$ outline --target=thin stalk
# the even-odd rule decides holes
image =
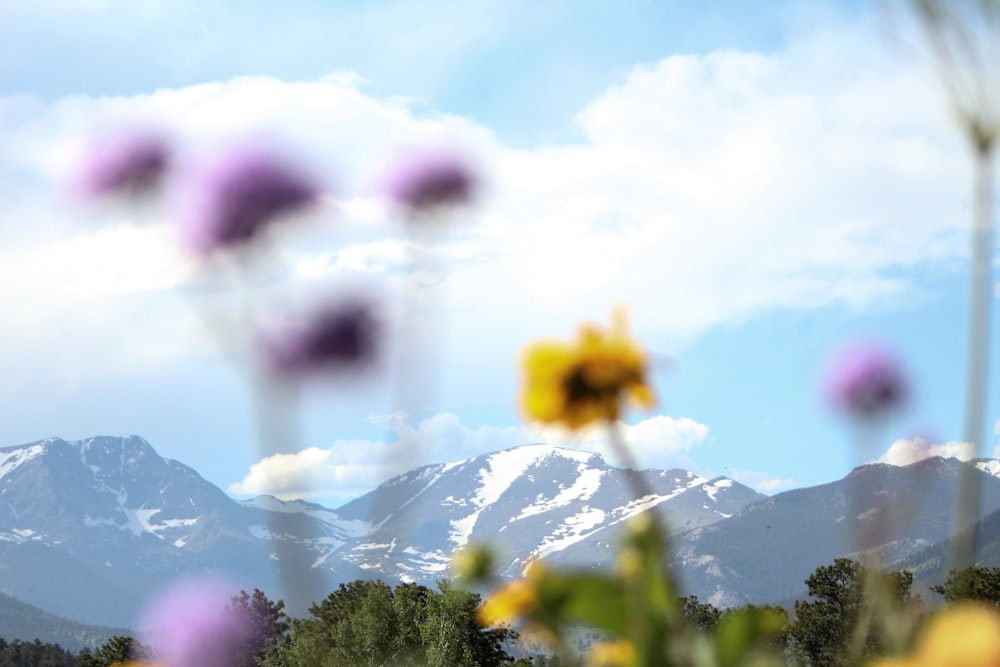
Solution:
[[[971,235],[971,256],[968,313],[966,377],[963,440],[973,445],[977,457],[986,457],[984,429],[988,390],[989,344],[992,292],[993,192],[993,159],[992,145],[978,145],[975,155],[975,194],[973,227]],[[972,527],[978,514],[979,490],[979,474],[969,465],[960,476],[959,498],[953,527],[957,534],[953,542],[951,568],[963,568],[971,565],[974,548]]]
[[[874,506],[867,508],[862,483],[867,473],[857,472],[853,480],[850,503],[853,526],[853,549],[864,569],[861,585],[861,597],[859,613],[849,639],[847,649],[847,664],[861,664],[866,643],[872,629],[882,593],[880,581],[881,562],[877,551],[878,541],[885,538],[889,514],[891,510],[891,495],[887,497],[885,508],[878,507],[878,495],[872,496]],[[874,424],[861,424],[857,434],[856,449],[863,461],[872,449],[871,445],[879,440],[880,429]],[[872,470],[867,474],[878,477],[875,484],[876,488],[887,489],[889,481],[881,471]],[[864,516],[873,510],[869,516]]]
[[[624,439],[620,425],[617,420],[608,420],[607,424],[608,428],[609,438],[616,455],[624,468],[629,483],[637,499],[646,498],[655,494],[646,477],[641,474],[629,448]],[[648,515],[651,519],[655,531],[660,536],[662,547],[661,567],[664,579],[668,584],[672,594],[679,595],[679,587],[671,569],[668,565],[667,558],[671,552],[670,545],[670,536],[655,507],[648,510]]]

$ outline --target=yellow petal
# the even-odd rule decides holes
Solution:
[[[656,402],[656,398],[655,394],[651,388],[644,384],[636,384],[629,387],[628,392],[628,396],[630,401],[640,408],[645,409],[649,409],[655,406]]]
[[[916,657],[916,663],[930,667],[997,667],[1000,663],[1000,615],[994,608],[972,603],[954,605],[942,612],[933,619],[919,641]]]
[[[542,385],[534,385],[525,388],[521,400],[522,409],[528,419],[549,423],[562,419],[565,411],[565,397],[563,392],[557,387]]]
[[[611,642],[600,642],[593,644],[588,654],[588,664],[598,666],[616,667],[631,664],[635,659],[635,649],[631,642],[623,639]]]
[[[521,616],[535,610],[537,606],[537,593],[534,586],[525,580],[517,580],[504,585],[493,594],[477,611],[477,618],[483,627],[514,622]]]

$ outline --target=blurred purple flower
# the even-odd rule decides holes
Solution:
[[[302,169],[274,151],[260,146],[245,146],[224,155],[193,178],[187,199],[181,203],[187,207],[182,220],[185,241],[193,249],[203,254],[249,242],[276,219],[305,210],[316,203],[319,195],[318,185]]]
[[[267,360],[272,369],[283,375],[299,375],[331,369],[362,368],[374,362],[377,352],[377,340],[379,332],[379,322],[369,302],[358,299],[354,299],[325,308],[306,320],[296,325],[287,325],[264,338],[264,350]]]
[[[868,340],[860,340],[849,344],[839,350],[833,358],[825,379],[825,387],[828,400],[835,409],[850,416],[864,420],[873,419],[903,406],[907,396],[907,384],[902,370],[895,357],[887,347],[880,343]]]
[[[103,137],[94,146],[81,166],[78,176],[78,184],[81,194],[89,198],[129,195],[133,196],[146,194],[158,187],[169,165],[171,151],[167,139],[161,134],[152,130],[130,130]]]
[[[476,175],[468,163],[455,154],[440,152],[414,154],[397,165],[385,183],[384,192],[387,197],[413,214],[424,214],[449,206],[466,204],[472,201],[478,184]]]
[[[153,646],[159,661],[170,667],[230,667],[235,653],[241,645],[249,640],[249,630],[237,614],[226,608],[234,591],[222,581],[212,578],[178,580],[154,597],[140,624],[145,642]]]

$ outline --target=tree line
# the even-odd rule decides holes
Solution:
[[[283,601],[272,601],[259,589],[234,596],[224,612],[238,615],[247,631],[247,641],[232,650],[229,667],[399,666],[476,667],[558,665],[558,659],[543,654],[517,658],[510,653],[519,635],[509,627],[482,628],[475,620],[481,597],[440,580],[435,589],[409,582],[392,587],[381,581],[358,580],[341,586],[309,609],[309,617],[294,620],[286,615]],[[867,572],[860,563],[844,558],[816,569],[806,581],[808,598],[795,602],[792,613],[780,607],[765,607],[785,619],[784,627],[774,638],[775,648],[787,656],[790,664],[808,667],[840,667],[848,664],[846,645],[861,612]],[[155,660],[155,653],[132,637],[115,636],[94,650],[84,649],[77,655],[49,643],[0,640],[0,667],[106,667],[138,660]],[[951,571],[945,583],[930,588],[948,604],[973,599],[1000,607],[1000,568],[972,567]],[[880,588],[897,606],[921,611],[923,602],[911,592],[913,574],[903,571],[876,574]],[[690,595],[681,600],[684,615],[690,623],[710,632],[724,617],[741,609],[721,610]],[[874,624],[862,650],[867,659],[888,654],[887,628]]]

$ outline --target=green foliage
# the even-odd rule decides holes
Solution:
[[[242,627],[247,628],[248,634],[247,642],[239,647],[232,661],[233,667],[253,667],[261,662],[265,654],[271,647],[286,643],[290,625],[289,620],[284,611],[284,602],[280,600],[276,602],[270,600],[263,591],[255,588],[252,595],[243,590],[232,598],[227,610],[240,618]]]
[[[429,667],[457,667],[483,665],[500,665],[510,661],[510,657],[504,649],[504,641],[515,638],[515,633],[507,628],[482,629],[476,621],[476,612],[481,603],[479,595],[453,587],[445,580],[438,582],[439,593],[433,593],[426,598],[426,610],[420,628],[421,637],[425,652],[425,664]]]
[[[44,643],[36,639],[32,642],[23,642],[19,640],[15,640],[9,643],[0,637],[0,667],[76,667],[78,663],[75,655],[56,645]]]
[[[722,615],[721,611],[709,603],[701,603],[696,596],[691,595],[681,599],[682,609],[682,613],[689,624],[698,627],[707,632],[714,630]]]
[[[828,667],[848,665],[847,646],[860,617],[867,571],[859,562],[840,557],[832,565],[818,567],[805,583],[812,601],[795,602],[795,620],[788,628],[788,641],[792,656],[801,664]],[[908,605],[913,578],[909,571],[880,574],[874,580],[878,589],[890,604],[898,608]],[[884,627],[876,623],[865,638],[864,655],[869,658],[889,654]]]
[[[943,585],[932,586],[930,590],[943,596],[948,603],[952,603],[965,600],[973,600],[989,603],[995,606],[1000,606],[1000,568],[992,568],[976,566],[972,566],[960,570],[952,569]]]
[[[140,660],[148,656],[148,650],[139,642],[131,637],[125,636],[114,636],[93,652],[86,648],[81,651],[78,659],[80,667],[110,667],[116,663],[125,663]]]
[[[715,663],[719,667],[735,667],[741,664],[774,664],[776,656],[783,655],[785,647],[785,635],[788,624],[788,613],[781,607],[748,605],[741,608],[728,610],[719,616],[714,627]]]
[[[345,666],[424,665],[431,667],[491,667],[512,661],[502,646],[514,634],[507,628],[482,629],[476,622],[476,611],[480,605],[479,595],[453,588],[446,580],[439,582],[437,591],[414,584],[402,584],[393,589],[382,581],[357,581],[342,585],[320,603],[309,608],[312,618],[293,620],[290,645],[284,647],[278,646],[265,651],[260,663],[265,667]]]

